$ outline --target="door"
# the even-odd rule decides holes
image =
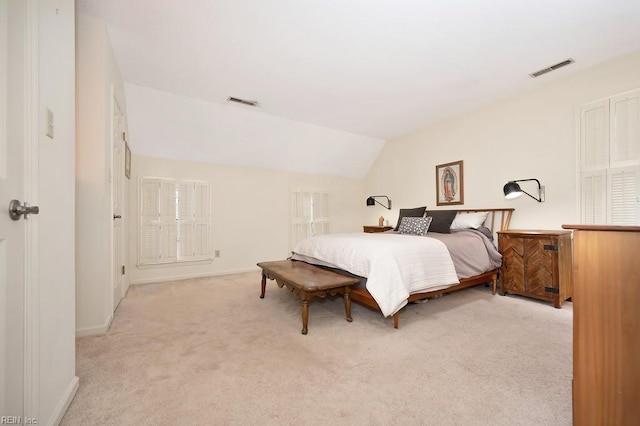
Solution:
[[[525,278],[526,274],[525,269],[525,239],[520,237],[499,233],[499,244],[500,250],[503,256],[503,262],[501,270],[501,290],[500,294],[503,295],[505,291],[512,292],[524,292],[526,287]]]
[[[539,238],[531,238],[526,240],[525,257],[526,255],[526,292],[534,297],[547,298],[552,297],[554,293],[550,293],[547,289],[557,289],[557,283],[554,283],[555,270],[557,270],[557,249],[558,245],[554,237],[543,237]]]
[[[123,252],[123,228],[122,224],[123,210],[123,188],[124,166],[124,116],[115,97],[116,96],[112,96],[112,146],[113,150],[112,161],[112,206],[113,214],[112,237],[112,245],[113,251],[112,255],[113,311],[115,311],[121,300],[123,295],[123,275],[124,271]]]
[[[31,298],[31,283],[30,264],[25,254],[29,246],[31,223],[35,218],[13,220],[9,217],[8,208],[10,201],[14,199],[24,202],[33,195],[30,187],[31,157],[32,148],[37,146],[37,134],[30,134],[37,122],[37,112],[33,114],[33,99],[37,99],[34,87],[32,52],[28,49],[32,46],[27,20],[30,15],[27,2],[20,0],[0,0],[0,358],[0,415],[5,416],[24,416],[30,407],[25,407],[25,401],[29,406],[32,400],[30,396],[31,370],[25,361],[25,346],[29,347],[32,327],[31,319],[25,315],[25,306]]]

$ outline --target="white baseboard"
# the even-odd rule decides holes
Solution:
[[[256,267],[213,273],[189,274],[168,276],[156,278],[148,279],[143,279],[132,281],[130,281],[130,285],[148,284],[155,283],[165,282],[170,281],[176,281],[197,278],[216,276],[232,275],[234,274],[259,271],[261,269],[256,266]]]
[[[46,422],[47,426],[57,426],[61,421],[68,408],[75,396],[78,390],[79,386],[79,379],[76,375],[74,377],[66,390],[63,394],[62,397],[56,406],[53,412],[51,417],[47,423]]]
[[[109,329],[111,324],[113,320],[113,312],[104,324],[99,326],[86,328],[76,329],[76,334],[75,332],[76,337],[81,337],[97,335],[106,334]]]

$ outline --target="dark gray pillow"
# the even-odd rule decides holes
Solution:
[[[394,231],[398,231],[401,222],[403,217],[423,217],[426,209],[426,206],[422,206],[424,207],[420,207],[409,209],[400,209],[399,211],[399,215],[397,223],[395,228]]]
[[[444,233],[451,233],[450,227],[453,221],[457,214],[457,210],[437,210],[433,211],[427,211],[426,214],[427,217],[432,217],[432,221],[429,228],[429,232]]]

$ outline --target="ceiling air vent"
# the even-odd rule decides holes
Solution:
[[[243,99],[229,96],[227,100],[231,102],[234,102],[246,105],[253,106],[257,106],[258,102],[259,101],[247,100]]]
[[[558,69],[562,67],[566,66],[575,62],[573,59],[569,58],[569,59],[548,67],[540,70],[533,73],[529,74],[532,78],[534,78],[547,73]]]

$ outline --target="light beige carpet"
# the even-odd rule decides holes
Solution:
[[[314,299],[310,305],[309,335],[301,335],[300,303],[294,295],[269,280],[265,299],[259,299],[259,272],[131,287],[118,309],[108,335],[77,339],[77,372],[81,386],[61,425],[327,425],[571,425],[572,336],[572,307],[569,302],[560,310],[540,301],[513,296],[492,296],[490,289],[482,286],[457,292],[422,304],[411,304],[400,315],[400,329],[394,330],[391,319],[354,302],[352,324],[345,321],[343,299]]]

